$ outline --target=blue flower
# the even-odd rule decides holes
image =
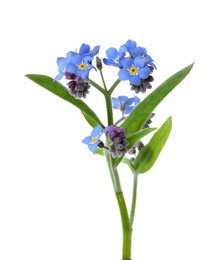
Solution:
[[[145,65],[145,63],[144,59],[140,57],[136,57],[134,60],[130,58],[126,57],[128,58],[125,58],[120,61],[123,68],[118,72],[119,79],[122,80],[129,80],[131,84],[136,85],[138,85],[139,84],[141,79],[145,79],[149,76],[150,72],[150,68],[149,67]]]
[[[82,143],[87,144],[90,151],[94,153],[98,146],[101,141],[100,142],[100,138],[103,132],[102,129],[103,128],[99,125],[97,125],[92,131],[90,136],[86,137],[82,140]]]
[[[121,47],[120,45],[119,52],[116,48],[110,47],[106,52],[107,58],[104,58],[103,60],[104,64],[109,65],[116,66],[114,67],[119,67],[121,66],[120,61],[125,55],[126,53],[126,49],[124,45],[122,45]]]
[[[143,47],[138,46],[136,47],[132,50],[132,53],[133,57],[138,57],[138,56],[143,58],[145,62],[145,65],[149,65],[155,68],[156,70],[156,67],[154,63],[153,64],[153,60],[150,55],[147,54],[147,50]]]
[[[59,73],[54,79],[57,80],[61,80],[63,78],[65,71],[66,73],[67,67],[70,63],[71,63],[72,59],[76,53],[71,51],[69,51],[66,55],[66,57],[58,57],[57,60],[58,69]]]
[[[90,51],[90,45],[83,43],[80,48],[79,53],[80,55],[85,56],[89,56],[93,57],[99,53],[100,46],[96,46],[93,48],[94,49]]]
[[[87,76],[88,78],[89,73],[92,68],[96,70],[96,69],[91,63],[91,62],[93,58],[92,56],[86,56],[78,54],[77,54],[73,56],[71,62],[66,65],[66,70],[71,73],[73,73],[80,77],[80,78],[85,79]]]
[[[133,52],[132,52],[135,47],[136,49],[137,43],[135,41],[129,40],[124,44],[128,53],[132,56],[133,56]]]
[[[139,105],[140,99],[137,97],[129,98],[126,96],[119,96],[118,98],[112,97],[113,108],[116,109],[120,110],[123,114],[129,114],[134,108],[138,103]]]

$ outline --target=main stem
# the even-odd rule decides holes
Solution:
[[[114,160],[109,152],[105,149],[105,151],[104,151],[111,177],[115,193],[117,200],[120,213],[123,233],[122,255],[122,260],[131,260],[131,243],[132,229],[131,227],[129,215],[127,209],[124,196],[122,190],[118,173],[117,169],[114,166]],[[110,91],[107,90],[104,79],[102,73],[100,70],[105,92],[103,93],[106,101],[107,117],[108,125],[112,125],[113,123],[112,103],[111,99],[111,95],[116,86],[119,84],[120,80],[117,80],[113,85],[110,90]],[[110,142],[107,138],[107,144]]]
[[[132,235],[130,221],[129,216],[126,205],[124,196],[122,191],[118,173],[116,167],[115,169],[113,159],[111,156],[108,152],[109,151],[105,151],[105,154],[107,161],[111,177],[115,193],[117,200],[120,213],[122,226],[123,234],[122,255],[122,260],[131,260],[131,237]]]

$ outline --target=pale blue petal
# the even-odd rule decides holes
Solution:
[[[82,140],[82,143],[87,144],[88,144],[92,141],[92,137],[90,136],[86,137]]]
[[[128,80],[130,76],[130,74],[128,70],[123,68],[124,69],[121,69],[118,73],[119,79],[122,80]]]
[[[91,137],[95,137],[96,136],[102,131],[102,127],[99,125],[98,125],[92,130],[91,135]]]

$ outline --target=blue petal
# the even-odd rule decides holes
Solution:
[[[99,52],[100,46],[95,46],[91,52],[93,56],[97,55]]]
[[[92,138],[91,136],[87,136],[89,137],[85,137],[82,141],[82,143],[87,144],[89,144],[91,142]]]
[[[90,49],[90,46],[87,44],[83,43],[80,48],[79,53],[81,55],[87,53],[89,53]]]
[[[119,109],[120,107],[120,103],[118,98],[112,97],[113,108],[115,109]]]
[[[134,60],[134,63],[136,67],[142,68],[145,64],[144,59],[140,57],[136,57]]]
[[[73,58],[77,55],[78,55],[76,52],[70,51],[67,53],[67,63],[68,63],[72,62]]]
[[[130,76],[130,74],[128,70],[123,68],[124,69],[120,69],[118,73],[119,79],[122,80],[128,80]]]
[[[137,75],[136,75],[129,77],[129,79],[130,83],[134,85],[138,85],[140,82],[140,77]]]
[[[92,61],[93,57],[89,56],[87,56],[83,58],[84,63],[88,63]]]
[[[106,54],[109,59],[116,59],[118,56],[118,52],[115,48],[111,47],[108,49],[107,48]]]
[[[114,64],[113,60],[107,59],[108,58],[103,58],[103,63],[106,65],[113,65]]]
[[[66,68],[66,72],[67,70],[68,72],[73,74],[76,73],[77,69],[76,65],[75,65],[71,63],[67,64]]]
[[[124,114],[128,114],[133,110],[134,106],[125,106],[125,109]]]
[[[125,103],[126,106],[129,106],[134,103],[135,99],[134,101],[134,96],[133,98],[129,98]]]
[[[139,104],[140,102],[140,98],[136,96],[134,98],[135,106]]]
[[[64,77],[64,72],[61,71],[54,79],[54,80],[58,80],[57,81],[62,79],[63,75]]]
[[[67,61],[67,59],[63,57],[58,57],[57,60],[57,64],[59,68],[59,70],[63,70],[65,68]]]
[[[140,78],[145,79],[149,76],[150,72],[150,69],[146,66],[143,68],[139,69],[138,73]]]
[[[128,40],[125,45],[127,49],[127,51],[131,54],[132,54],[131,51],[132,50],[136,47],[137,43],[135,41],[129,40]]]
[[[128,97],[126,96],[119,96],[118,98],[120,102],[126,102],[128,99]]]
[[[90,151],[94,153],[95,151],[96,149],[97,151],[98,143],[97,142],[93,144],[89,144],[88,147]]]
[[[78,70],[75,72],[80,78],[85,79],[87,76],[88,78],[89,72],[89,70]]]
[[[134,61],[130,58],[129,57],[121,59],[121,61],[120,62],[123,67],[128,69],[132,66],[133,62]]]
[[[92,130],[91,135],[91,137],[95,137],[96,136],[100,133],[102,132],[102,127],[99,125],[98,125]]]

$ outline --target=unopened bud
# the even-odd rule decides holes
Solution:
[[[96,57],[96,66],[98,70],[102,70],[102,63],[100,58],[98,57]]]

